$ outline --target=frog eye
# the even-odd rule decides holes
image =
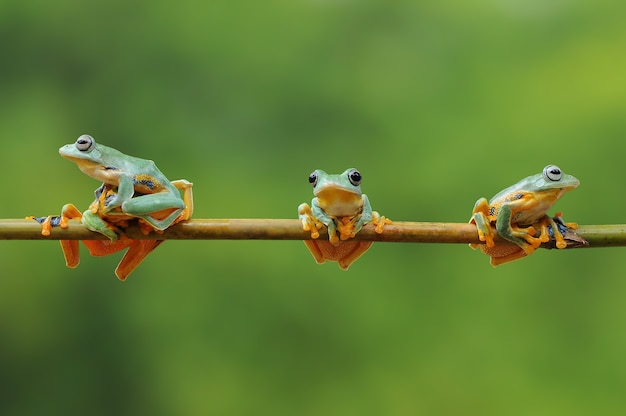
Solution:
[[[559,167],[555,165],[549,165],[544,168],[543,173],[544,178],[549,181],[554,182],[560,181],[562,177],[562,173]]]
[[[88,151],[92,148],[95,142],[93,138],[91,136],[87,135],[82,135],[77,139],[76,143],[76,147],[79,151],[83,152]]]
[[[348,178],[350,182],[353,186],[359,186],[361,182],[362,178],[362,177],[359,171],[355,169],[353,169],[348,172]]]
[[[309,179],[308,179],[310,184],[314,187],[316,186],[318,179],[318,175],[316,171],[314,172],[313,172],[309,175]]]

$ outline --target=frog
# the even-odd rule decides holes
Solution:
[[[153,232],[161,233],[170,226],[190,218],[193,211],[192,183],[183,179],[170,182],[152,161],[126,155],[112,148],[99,144],[89,135],[81,135],[74,144],[65,145],[58,150],[61,156],[75,162],[81,171],[103,183],[95,192],[95,199],[84,213],[71,204],[64,205],[60,216],[37,217],[27,217],[38,221],[42,226],[42,235],[49,235],[53,226],[68,227],[68,219],[78,219],[89,229],[107,236],[110,240],[82,240],[93,256],[107,255],[128,248],[116,270],[116,275],[122,281],[164,240],[134,240],[127,237],[123,230],[132,222],[136,222],[144,235]],[[73,268],[79,264],[78,240],[60,240],[67,266]]]
[[[498,193],[488,201],[484,198],[477,199],[469,222],[476,225],[480,244],[469,244],[474,249],[479,248],[490,257],[490,263],[495,267],[530,255],[543,243],[548,243],[553,237],[559,250],[568,247],[564,235],[566,229],[577,229],[577,223],[565,223],[561,218],[562,214],[558,213],[553,219],[546,213],[562,195],[578,187],[581,182],[573,176],[565,173],[557,166],[552,164],[545,167],[542,172],[525,178]],[[499,236],[513,244],[495,244],[492,226],[494,223]]]
[[[159,231],[163,231],[174,223],[181,215],[190,217],[191,207],[186,205],[176,186],[169,181],[152,160],[143,159],[127,155],[115,149],[99,144],[89,135],[83,134],[74,143],[63,146],[58,150],[61,156],[76,163],[79,169],[87,175],[108,185],[116,187],[116,191],[113,197],[108,200],[103,208],[104,214],[118,210],[126,215],[140,219],[144,223]]]
[[[376,233],[383,233],[385,225],[391,224],[391,220],[372,210],[368,197],[361,190],[362,175],[356,168],[350,168],[339,174],[329,174],[319,168],[309,175],[309,182],[313,188],[314,197],[310,205],[306,203],[299,204],[298,215],[304,231],[310,232],[312,240],[303,240],[316,261],[320,264],[326,261],[336,261],[341,269],[345,270],[369,249],[373,242],[352,240],[363,226],[371,222],[375,227]],[[318,240],[322,226],[327,226],[329,241]]]

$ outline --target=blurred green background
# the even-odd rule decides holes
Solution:
[[[85,133],[128,154],[153,159],[169,178],[193,180],[197,218],[295,218],[297,205],[313,197],[306,177],[317,167],[335,173],[357,166],[374,209],[396,220],[465,222],[475,202],[552,163],[581,179],[581,186],[558,202],[551,212],[564,211],[566,220],[587,224],[625,223],[626,79],[626,2],[533,0],[413,1],[300,0],[259,2],[224,1],[44,2],[10,0],[0,3],[0,47],[1,219],[57,213],[67,201],[86,209],[98,184],[59,156],[56,149]],[[121,255],[93,259],[84,249],[80,267],[67,270],[57,242],[0,241],[0,412],[4,415],[56,414],[247,415],[564,415],[621,414],[626,408],[623,393],[626,382],[626,286],[623,248],[541,252],[520,261],[492,269],[487,257],[463,245],[377,244],[345,273],[333,263],[317,265],[302,243],[293,241],[174,241],[163,244],[122,284],[112,273]]]

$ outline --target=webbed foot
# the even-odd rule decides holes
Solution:
[[[322,228],[323,223],[313,216],[311,208],[307,203],[302,203],[298,208],[298,216],[302,223],[303,231],[311,231],[311,238],[316,239],[319,237],[319,232],[318,230]]]
[[[383,233],[384,226],[387,225],[392,224],[392,221],[388,218],[384,216],[382,216],[376,211],[372,211],[372,224],[375,225],[375,232],[379,234]]]
[[[479,240],[485,243],[488,248],[495,246],[494,237],[494,233],[491,224],[491,220],[489,217],[489,202],[484,198],[480,198],[475,204],[470,222],[476,225]],[[469,244],[474,250],[480,245],[476,244]]]
[[[566,240],[571,241],[573,246],[579,247],[580,246],[588,245],[588,242],[571,230],[576,230],[579,224],[572,222],[567,223],[562,220],[562,212],[557,212],[554,217],[550,219],[550,226],[548,230],[550,239],[554,239],[555,245],[558,249],[563,249],[569,246]]]
[[[185,207],[178,217],[174,223],[185,221],[190,219],[193,213],[193,196],[192,189],[193,183],[190,182],[184,179],[170,181],[178,190],[183,192],[183,199]]]
[[[82,213],[72,204],[67,204],[63,206],[61,215],[47,216],[43,217],[28,216],[24,218],[28,220],[32,219],[36,221],[42,226],[41,234],[45,236],[49,236],[53,227],[59,226],[65,230],[68,226],[68,220],[73,219],[82,219]]]

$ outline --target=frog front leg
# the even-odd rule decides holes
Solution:
[[[361,229],[362,225],[366,224],[370,222],[375,226],[375,232],[379,234],[383,234],[384,226],[387,225],[392,224],[391,220],[383,215],[380,215],[377,211],[373,211],[370,204],[368,196],[364,194],[362,195],[363,203],[363,214],[361,218],[363,224],[355,231],[354,236]]]
[[[94,212],[90,210],[86,210],[83,214],[81,221],[89,230],[97,232],[106,236],[112,241],[118,240],[122,232],[116,227],[110,223],[104,220],[99,214]]]
[[[312,216],[318,221],[326,225],[329,237],[329,241],[333,244],[338,243],[340,238],[337,233],[337,226],[336,219],[330,216],[322,209],[320,207],[318,203],[318,199],[314,198],[312,202],[312,209],[311,207]]]
[[[298,208],[298,216],[302,223],[303,231],[311,231],[311,238],[316,239],[319,237],[319,230],[323,225],[318,219],[314,217],[310,206],[306,203],[301,203]]]
[[[381,234],[385,224],[390,223],[391,222],[377,212],[372,210],[368,197],[364,194],[361,196],[362,206],[358,213],[350,217],[341,217],[336,220],[337,229],[338,229],[341,240],[346,240],[355,237],[365,224],[372,222],[376,227],[375,231]]]
[[[543,242],[549,241],[549,236],[547,236],[547,229],[545,225],[539,224],[542,228],[540,237],[535,237],[536,231],[532,225],[525,228],[511,225],[512,215],[511,205],[505,204],[500,208],[496,222],[496,228],[499,235],[503,238],[517,245],[524,250],[526,255],[532,254],[539,245]]]
[[[95,191],[96,196],[96,200],[102,204],[104,201],[104,209],[99,209],[103,215],[118,208],[123,210],[123,204],[132,199],[135,192],[134,187],[134,182],[132,178],[126,175],[121,175],[118,180],[118,185],[116,189],[106,184],[104,184]]]
[[[339,219],[337,222],[337,227],[339,231],[341,240],[346,240],[355,237],[365,224],[372,223],[375,227],[375,231],[380,235],[383,231],[384,225],[391,224],[391,220],[387,219],[385,216],[381,216],[377,211],[372,211],[372,209],[367,195],[363,194],[362,197],[362,201],[363,205],[361,211],[356,215],[350,218],[349,220],[344,217]]]
[[[480,198],[475,204],[470,222],[476,224],[479,240],[485,242],[487,248],[494,247],[494,236],[491,224],[489,202],[484,198]],[[469,244],[474,249],[478,248],[478,244]]]
[[[361,212],[354,216],[354,221],[351,234],[349,237],[352,238],[360,231],[365,224],[372,222],[373,214],[371,206],[367,195],[362,194],[361,198],[363,206],[362,207]],[[342,239],[346,239],[343,232],[341,234]]]
[[[156,230],[164,230],[172,224],[184,210],[185,206],[184,201],[176,193],[169,190],[160,192],[133,197],[134,193],[134,179],[128,176],[123,175],[119,177],[118,183],[117,194],[107,202],[105,214],[119,207],[123,213],[142,219]]]

